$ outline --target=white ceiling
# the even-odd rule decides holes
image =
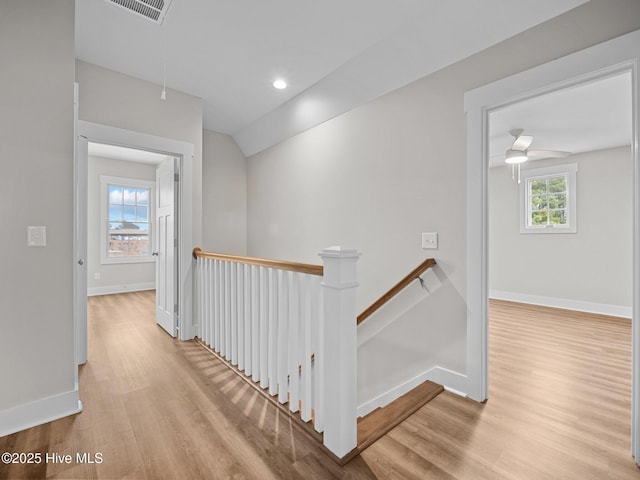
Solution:
[[[320,2],[305,0],[173,0],[162,26],[128,12],[106,0],[77,0],[76,5],[76,58],[161,85],[163,81],[163,42],[166,46],[166,79],[168,88],[203,98],[204,128],[234,135],[246,155],[250,154],[450,64],[582,4],[587,0],[452,0],[324,0]],[[275,90],[271,84],[276,77],[285,78],[290,86],[285,90]],[[307,108],[304,116],[299,115],[302,107]]]
[[[577,86],[530,99],[490,113],[489,119],[490,143],[489,148],[490,166],[504,166],[504,153],[511,145],[514,139],[508,132],[514,129],[524,129],[525,134],[534,136],[531,150],[558,150],[578,153],[622,146],[631,144],[632,135],[632,106],[631,72]]]

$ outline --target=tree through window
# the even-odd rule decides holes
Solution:
[[[523,179],[521,186],[521,233],[576,233],[576,197],[575,180],[577,169],[577,164],[570,164],[538,169],[527,170],[522,173]]]

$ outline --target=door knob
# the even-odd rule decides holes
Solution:
[[[158,252],[152,252],[152,256],[158,256]]]
[[[77,263],[82,266],[84,264],[84,260],[83,259],[79,259]]]

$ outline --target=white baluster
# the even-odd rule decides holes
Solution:
[[[260,328],[259,339],[260,351],[259,356],[260,384],[261,388],[268,388],[268,315],[269,311],[268,296],[268,268],[260,267],[259,282],[259,322]]]
[[[288,284],[289,272],[278,270],[278,314],[277,366],[278,386],[278,399],[281,404],[288,402],[288,347],[289,325],[289,289]]]
[[[319,432],[323,432],[323,426],[324,400],[323,396],[324,382],[324,374],[323,369],[318,359],[321,352],[320,345],[324,336],[323,327],[323,291],[321,287],[321,277],[314,276],[312,282],[313,293],[311,297],[312,301],[312,308],[311,306],[313,331],[312,336],[312,350],[314,357],[312,364],[313,374],[313,384],[312,388],[313,392],[314,426],[315,430]]]
[[[206,262],[204,275],[205,281],[205,290],[203,293],[205,304],[205,309],[204,330],[202,334],[202,341],[207,345],[211,345],[211,306],[213,303],[213,283],[211,280],[211,270],[213,267],[213,260],[207,258]]]
[[[196,306],[195,311],[196,319],[198,327],[196,333],[198,338],[202,339],[202,320],[203,316],[202,307],[202,285],[203,281],[202,276],[202,259],[195,257],[195,266],[194,268],[195,276]]]
[[[252,266],[248,265],[243,265],[244,273],[244,290],[245,294],[244,301],[244,344],[245,360],[244,364],[245,368],[245,374],[249,377],[252,373],[252,348],[251,344],[252,332],[251,328],[252,324],[251,319],[251,297],[252,293],[251,286],[251,278]]]
[[[231,336],[230,340],[231,358],[231,365],[238,365],[238,350],[237,346],[238,340],[237,303],[238,295],[237,288],[237,268],[238,264],[229,262],[229,309]]]
[[[301,329],[300,333],[301,345],[300,359],[301,365],[300,387],[301,395],[301,419],[306,422],[311,420],[312,401],[311,398],[311,356],[312,352],[311,339],[311,298],[310,275],[301,275],[301,289],[300,293],[301,305]]]
[[[225,273],[226,262],[220,260],[219,265],[219,270],[218,274],[219,280],[219,293],[218,302],[219,324],[219,345],[218,352],[222,357],[226,357],[226,326],[225,303],[226,284]]]
[[[214,293],[215,291],[214,300],[214,326],[212,334],[212,348],[219,353],[221,348],[220,336],[221,332],[220,324],[221,318],[220,306],[221,278],[220,266],[221,262],[217,260],[214,260]]]
[[[269,296],[268,299],[269,304],[268,323],[268,353],[267,357],[268,367],[268,374],[269,394],[273,396],[278,393],[277,355],[278,333],[278,299],[279,295],[278,286],[278,279],[277,270],[273,269],[268,269]]]
[[[208,259],[198,259],[201,263],[201,276],[202,282],[200,288],[200,300],[202,311],[202,318],[199,324],[200,338],[206,345],[208,342],[207,336],[208,318],[209,311],[208,311],[210,295],[208,273],[209,263]]]
[[[251,283],[251,304],[251,334],[252,356],[252,379],[256,382],[260,381],[260,306],[259,302],[260,290],[259,278],[260,274],[260,267],[252,266]]]
[[[231,332],[230,301],[230,273],[229,275],[230,262],[225,261],[223,271],[223,307],[222,311],[224,328],[224,356],[229,362],[231,359]]]
[[[291,412],[297,412],[299,409],[299,374],[298,370],[299,362],[299,325],[300,321],[299,298],[299,275],[294,272],[290,272],[289,320],[289,340],[288,344],[289,356],[288,364],[289,368],[289,408]]]
[[[245,312],[244,308],[245,300],[244,277],[244,264],[238,264],[237,267],[237,286],[236,284],[238,298],[237,299],[237,331],[238,339],[237,337],[238,353],[238,368],[241,372],[245,367],[245,351],[244,347],[245,325]]]

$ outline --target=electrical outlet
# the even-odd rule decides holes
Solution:
[[[438,249],[438,236],[437,232],[426,232],[428,233],[422,232],[422,249]]]

